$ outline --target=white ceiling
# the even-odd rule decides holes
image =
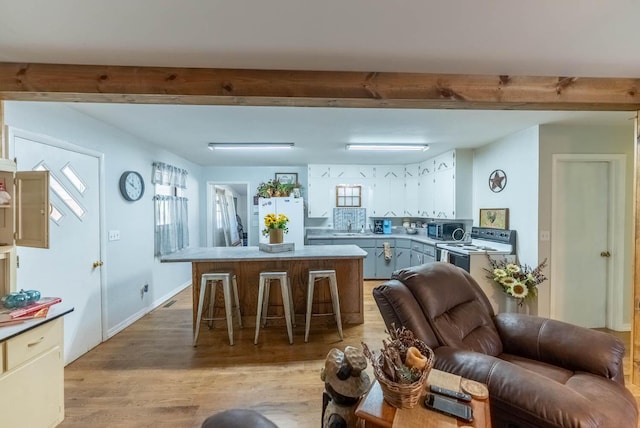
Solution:
[[[376,164],[414,163],[453,148],[477,147],[501,137],[538,124],[553,123],[572,123],[632,126],[632,112],[545,112],[438,110],[360,109],[280,107],[246,107],[200,106],[91,104],[68,104],[74,108],[126,131],[142,139],[159,145],[197,164],[226,166],[247,165],[302,165],[313,163]],[[294,150],[284,152],[245,152],[237,153],[210,151],[207,147],[207,142],[295,142]],[[428,143],[430,148],[426,153],[404,152],[347,152],[344,145],[351,142],[371,143],[400,142]]]
[[[542,0],[524,3],[511,0],[472,1],[460,0],[406,0],[402,1],[340,0],[311,1],[273,0],[264,3],[251,0],[144,0],[76,1],[0,0],[0,61],[157,66],[371,71],[576,76],[640,77],[640,1],[630,0]],[[195,106],[135,106],[94,104],[73,107],[123,129],[147,141],[160,144],[199,164],[236,165],[272,164],[277,165],[329,162],[407,162],[402,157],[348,158],[343,145],[356,138],[369,141],[423,140],[432,144],[429,156],[454,146],[475,146],[535,124],[559,120],[580,120],[628,123],[629,114],[553,113],[393,110]],[[277,141],[296,142],[295,154],[285,157],[220,158],[205,149],[207,141]]]

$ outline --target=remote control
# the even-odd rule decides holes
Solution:
[[[453,398],[461,400],[461,401],[470,402],[472,399],[471,395],[465,393],[444,388],[434,385],[430,385],[430,391],[434,393]]]

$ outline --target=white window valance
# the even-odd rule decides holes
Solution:
[[[154,162],[153,165],[152,184],[157,184],[174,186],[182,189],[186,189],[186,180],[188,173],[188,171],[184,169],[160,162]]]

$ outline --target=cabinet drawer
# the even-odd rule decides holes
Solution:
[[[410,249],[411,247],[412,241],[411,241],[407,239],[397,239],[396,242],[396,248],[403,248]]]
[[[359,239],[354,243],[357,245],[361,248],[375,248],[376,244],[376,243],[375,239]]]
[[[390,247],[393,248],[395,247],[395,239],[377,239],[376,242],[376,246],[377,248],[381,248],[383,247],[385,242],[389,243]]]
[[[434,257],[436,253],[435,246],[433,245],[424,244],[424,253],[427,255]]]
[[[56,346],[61,346],[63,342],[63,319],[59,318],[17,336],[6,341],[5,345],[6,347],[6,370],[10,370],[46,351]]]
[[[417,242],[412,242],[411,247],[412,250],[418,252],[424,252],[424,250],[425,244]]]

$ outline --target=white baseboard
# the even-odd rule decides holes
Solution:
[[[631,331],[631,323],[623,323],[621,327],[621,331]]]
[[[167,293],[163,296],[157,299],[148,306],[135,313],[107,331],[107,339],[111,338],[137,321],[150,312],[155,309],[168,300],[191,285],[191,281],[187,281],[173,290]]]

